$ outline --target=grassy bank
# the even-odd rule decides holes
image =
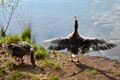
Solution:
[[[116,61],[110,60],[106,58],[98,57],[93,57],[89,56],[81,55],[79,57],[80,62],[74,63],[76,62],[70,62],[70,55],[63,55],[65,54],[57,51],[48,52],[40,44],[36,43],[34,39],[30,39],[32,38],[31,32],[32,34],[31,28],[27,27],[22,31],[20,35],[16,34],[12,35],[7,35],[3,37],[0,37],[0,80],[120,80],[120,63]],[[2,43],[11,44],[15,43],[18,41],[23,41],[27,42],[33,46],[35,50],[34,55],[36,63],[37,66],[33,68],[32,64],[31,66],[30,57],[28,56],[24,56],[24,58],[25,64],[18,64],[13,57],[2,48]]]

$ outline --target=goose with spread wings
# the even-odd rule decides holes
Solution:
[[[49,39],[49,40],[44,41],[45,47],[46,45],[48,49],[53,50],[60,50],[67,49],[73,53],[75,55],[77,55],[79,51],[82,53],[86,53],[90,51],[91,50],[93,51],[106,50],[110,49],[116,46],[117,45],[106,41],[103,39],[86,39],[80,36],[78,30],[78,21],[76,17],[74,17],[74,31],[66,37],[62,38]]]
[[[33,66],[37,66],[35,65],[34,52],[34,47],[33,49],[32,45],[29,44],[29,43],[21,41],[18,41],[20,42],[9,44],[3,44],[2,46],[9,54],[10,52],[10,55],[14,57],[16,60],[17,62],[19,58],[22,64],[24,64],[23,59],[24,56],[26,55],[30,55],[31,56],[30,59],[31,57],[31,62]]]

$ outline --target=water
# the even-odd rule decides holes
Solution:
[[[110,58],[119,60],[120,62],[120,0],[24,0],[24,4],[20,4],[18,8],[16,10],[12,19],[12,21],[10,26],[8,29],[8,33],[20,33],[21,29],[22,31],[23,26],[30,23],[32,27],[33,31],[33,35],[37,36],[36,37],[37,42],[41,42],[47,39],[57,37],[62,37],[66,36],[73,31],[73,17],[76,15],[79,21],[79,31],[81,35],[88,37],[98,37],[103,38],[109,40],[111,40],[119,46],[115,48],[104,52],[97,52],[90,54],[93,55],[97,55],[110,57]],[[1,22],[2,24],[2,19]]]

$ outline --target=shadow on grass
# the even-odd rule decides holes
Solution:
[[[32,65],[28,64],[21,64],[13,66],[16,67],[14,68],[21,72],[26,72],[38,74],[43,73],[45,73],[45,70],[41,67],[38,66],[34,67]]]
[[[109,79],[110,80],[117,80],[117,79],[108,75],[107,73],[109,73],[109,72],[102,70],[94,68],[84,64],[78,63],[73,63],[77,66],[76,67],[80,68],[80,71],[69,76],[74,76],[82,72],[83,72],[88,69],[89,70],[96,70],[98,72],[95,74],[99,73],[103,75]]]

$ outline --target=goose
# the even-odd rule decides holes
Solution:
[[[87,39],[80,36],[78,30],[78,21],[76,15],[74,18],[74,28],[73,32],[68,35],[67,37],[57,38],[49,39],[44,41],[44,45],[48,48],[46,49],[53,50],[61,50],[66,49],[72,53],[72,57],[76,57],[76,54],[77,56],[79,52],[83,53],[84,54],[90,52],[88,51],[93,51],[106,50],[110,49],[118,45],[105,41],[104,39],[91,39],[87,38]],[[73,61],[72,59],[71,61]]]
[[[2,47],[9,53],[10,53],[11,56],[14,57],[17,62],[19,58],[21,62],[21,64],[25,64],[24,63],[23,57],[26,55],[30,55],[31,56],[30,59],[31,57],[31,62],[33,66],[37,66],[35,65],[34,52],[34,47],[33,49],[32,45],[28,44],[30,43],[19,41],[19,42],[11,44],[2,44]],[[18,59],[17,60],[17,58],[18,58]]]

